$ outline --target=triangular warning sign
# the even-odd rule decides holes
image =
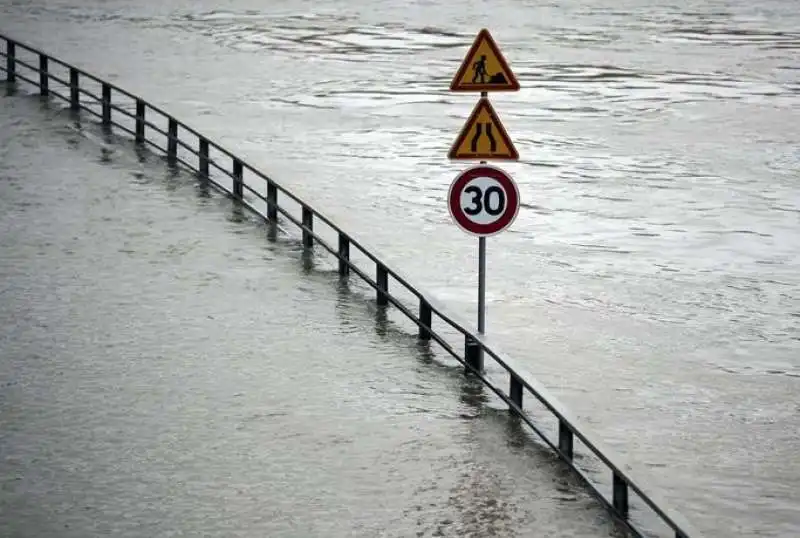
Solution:
[[[520,87],[519,83],[499,49],[496,43],[487,29],[482,29],[478,34],[451,83],[450,90],[463,92],[472,91],[480,92],[497,91],[518,91]]]
[[[511,140],[488,99],[481,98],[466,123],[450,150],[448,158],[452,160],[472,160],[476,159],[485,160],[519,160],[519,155]]]

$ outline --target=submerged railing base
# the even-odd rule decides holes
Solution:
[[[641,479],[634,480],[628,465],[622,467],[619,456],[614,456],[543,387],[510,358],[490,346],[487,339],[450,314],[434,299],[395,270],[391,269],[367,248],[310,205],[246,162],[150,103],[97,77],[0,33],[0,39],[4,44],[5,67],[0,67],[8,83],[26,82],[37,88],[41,96],[62,99],[73,112],[85,111],[96,117],[106,130],[117,129],[133,137],[136,144],[152,147],[165,154],[170,165],[181,165],[196,173],[200,179],[227,194],[271,224],[271,233],[276,233],[279,215],[301,229],[303,248],[311,249],[318,245],[338,259],[338,273],[344,278],[355,274],[375,290],[377,305],[392,305],[418,326],[420,342],[434,341],[465,367],[465,373],[480,379],[576,473],[604,506],[635,536],[644,537],[646,533],[630,518],[631,504],[629,496],[631,492],[678,538],[701,538],[679,514],[655,497],[651,487],[645,488]],[[611,471],[611,497],[606,496],[584,470],[575,464],[574,442],[576,438]],[[558,421],[558,439],[554,442],[523,408],[525,393],[534,396]],[[487,355],[508,374],[509,382],[508,393],[491,381],[483,370],[483,361]],[[435,320],[458,332],[464,339],[464,356],[432,327]],[[418,299],[418,315],[390,292],[390,280]],[[351,253],[355,250],[374,263],[375,279],[351,261]],[[326,242],[315,228],[315,223],[324,224],[338,236],[338,245],[334,247]],[[279,193],[301,206],[301,215],[299,219],[278,204]],[[231,182],[231,188],[224,187],[214,176],[219,172]],[[263,203],[264,211],[260,211],[248,199],[248,195]],[[166,124],[166,130],[154,123],[153,114]],[[250,177],[262,183],[259,191],[249,181]],[[160,145],[152,139],[161,136],[166,145]],[[99,91],[88,91],[87,85],[99,86]],[[123,99],[124,106],[116,103],[115,96]],[[22,60],[20,51],[32,57]],[[122,124],[127,118],[133,125]],[[20,67],[27,70],[25,74],[19,72]]]

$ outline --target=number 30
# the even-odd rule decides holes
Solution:
[[[464,212],[468,215],[473,216],[478,214],[485,210],[490,216],[495,216],[499,215],[504,211],[506,203],[504,190],[495,185],[486,188],[485,192],[478,186],[473,185],[466,188],[464,192],[472,195],[472,206],[463,208]],[[492,205],[493,199],[492,194],[496,194],[496,205]]]

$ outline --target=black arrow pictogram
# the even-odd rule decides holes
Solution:
[[[490,152],[494,154],[497,150],[497,144],[492,132],[492,123],[485,123],[486,131],[486,135],[489,139],[490,145]]]
[[[476,132],[471,141],[471,149],[472,153],[477,153],[477,148],[480,138],[484,133],[483,127],[484,123],[476,123]],[[485,124],[485,134],[489,140],[491,153],[495,153],[497,150],[497,145],[496,140],[492,132],[492,124],[489,122]]]

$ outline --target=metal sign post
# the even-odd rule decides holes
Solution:
[[[484,335],[485,329],[486,307],[485,301],[486,287],[486,238],[482,236],[478,238],[479,246],[478,287],[478,332]]]
[[[478,239],[478,316],[477,327],[478,331],[481,335],[485,335],[486,305],[486,237],[481,235]],[[482,90],[481,95],[481,99],[488,99],[488,92]],[[479,162],[484,165],[488,162],[483,160]]]

